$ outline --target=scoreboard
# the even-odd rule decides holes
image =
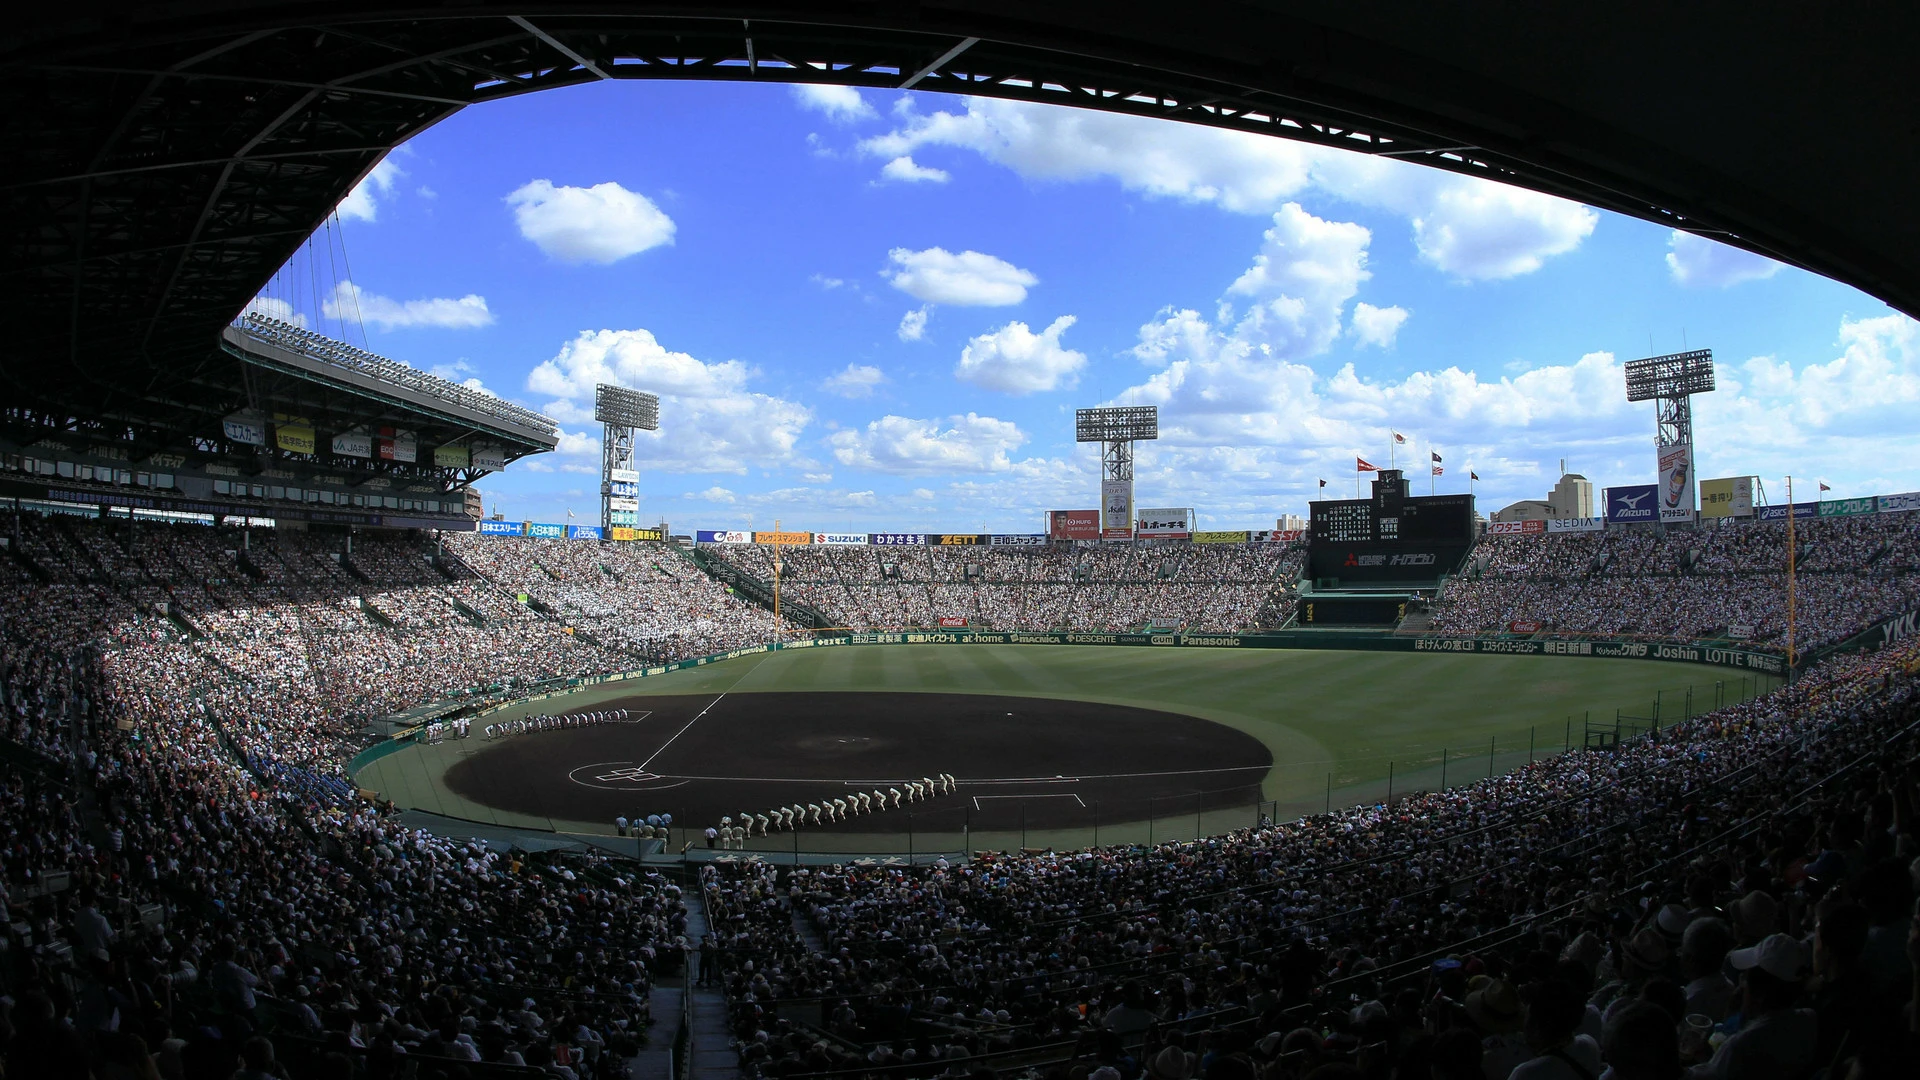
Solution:
[[[1471,495],[1413,497],[1400,470],[1381,470],[1368,499],[1311,502],[1309,575],[1318,581],[1334,580],[1357,584],[1427,583],[1457,568],[1473,541],[1474,501]]]

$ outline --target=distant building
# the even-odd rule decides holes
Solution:
[[[1300,531],[1308,528],[1309,523],[1307,517],[1291,514],[1286,514],[1278,516],[1275,527],[1277,531]]]
[[[1554,517],[1553,508],[1548,502],[1540,500],[1521,500],[1495,512],[1492,521],[1499,523],[1506,523],[1549,520]]]
[[[1565,473],[1549,494],[1546,502],[1549,508],[1549,519],[1595,518],[1593,483],[1582,475]]]
[[[464,509],[467,516],[472,519],[477,521],[483,518],[484,514],[483,499],[482,493],[470,486],[464,490]]]

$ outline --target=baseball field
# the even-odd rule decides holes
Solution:
[[[1283,818],[1419,790],[1464,784],[1626,728],[1669,723],[1770,689],[1773,679],[1702,665],[1616,659],[1300,650],[1226,650],[1004,645],[877,645],[763,653],[528,703],[485,718],[626,708],[630,722],[411,747],[368,764],[356,781],[404,806],[482,822],[580,832],[609,832],[614,817],[672,813],[678,836],[729,816],[828,803],[852,795],[878,796],[885,809],[750,841],[749,847],[843,851],[1066,845],[1203,834],[1244,826],[1263,813]],[[914,801],[908,783],[946,774],[954,788]],[[886,792],[909,791],[896,805]]]

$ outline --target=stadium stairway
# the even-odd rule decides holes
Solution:
[[[691,1066],[685,1071],[689,1080],[737,1080],[740,1074],[739,1056],[731,1045],[732,1038],[727,1005],[723,992],[717,985],[701,986],[694,984],[687,990],[692,996],[688,1051]],[[704,939],[709,929],[705,914],[703,892],[696,879],[684,892],[687,914],[686,939],[697,944]],[[652,1012],[657,1019],[661,1015],[657,1004]]]

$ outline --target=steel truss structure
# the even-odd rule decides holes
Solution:
[[[1498,20],[1389,0],[1295,10],[1271,3],[1201,0],[1180,10],[1135,3],[1033,5],[994,0],[691,3],[480,0],[453,6],[344,0],[184,0],[167,4],[77,1],[17,13],[0,42],[0,130],[10,165],[0,184],[0,317],[9,332],[0,386],[20,406],[138,426],[235,406],[245,397],[236,365],[215,346],[219,332],[389,149],[466,106],[549,88],[604,81],[716,80],[913,89],[1065,105],[1267,135],[1494,179],[1697,233],[1840,278],[1909,311],[1920,311],[1920,223],[1901,182],[1920,170],[1920,149],[1901,133],[1920,123],[1920,99],[1905,83],[1916,10],[1907,4],[1820,18],[1628,5],[1595,19],[1554,5],[1504,9]],[[1661,72],[1660,79],[1621,78],[1619,72]]]

